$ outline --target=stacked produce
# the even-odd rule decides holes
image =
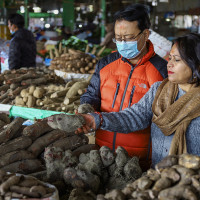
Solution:
[[[35,178],[30,176],[26,176],[19,174],[7,173],[4,171],[0,170],[0,199],[23,199],[34,198],[41,199],[46,198],[54,196],[52,195],[56,196],[56,191],[55,187],[49,187],[49,185]]]
[[[61,111],[69,113],[74,113],[76,109],[77,111],[79,104],[80,106],[80,97],[86,90],[90,81],[91,76],[86,80],[81,80],[83,79],[69,81],[68,83],[60,85],[52,84],[38,86],[32,85],[28,87],[25,89],[21,90],[20,95],[16,96],[15,101],[15,105],[20,106],[26,107],[37,108],[45,110],[50,110]]]
[[[104,195],[98,195],[96,199],[99,200],[124,200],[128,199],[135,200],[176,200],[180,199],[191,200],[196,200],[200,199],[200,157],[198,156],[187,154],[183,154],[179,156],[169,156],[165,158],[159,163],[155,166],[156,170],[149,169],[146,174],[132,183],[127,184],[123,190],[116,189],[109,192]]]
[[[76,50],[79,50],[86,53],[90,53],[96,56],[97,57],[102,57],[106,56],[112,52],[113,50],[113,49],[100,46],[101,45],[93,44],[89,44],[87,40],[82,40],[74,36],[72,36],[67,40],[62,40],[62,45],[63,45],[68,48],[72,48]]]
[[[65,112],[72,113],[77,109],[80,103],[80,97],[85,91],[90,81],[91,75],[87,80],[81,79],[72,80],[67,83],[61,78],[55,75],[53,71],[46,68],[38,68],[36,69],[26,69],[12,70],[6,71],[0,75],[0,103],[26,107],[33,108],[48,110],[52,110],[61,111]]]
[[[59,130],[58,129],[54,130],[48,125],[46,120],[39,121],[34,124],[30,126],[26,126],[22,125],[24,121],[23,119],[19,117],[15,119],[9,124],[9,118],[5,115],[0,113],[0,120],[7,124],[1,128],[0,133],[0,169],[9,172],[28,174],[40,171],[45,170],[45,167],[42,163],[43,157],[42,155],[46,147],[56,147],[62,149],[63,151],[68,150],[74,151],[79,147],[88,143],[88,138],[84,134],[83,136],[75,135],[72,131],[70,132]]]
[[[64,81],[61,77],[56,76],[54,72],[45,67],[40,67],[42,68],[32,68],[26,69],[28,68],[23,68],[15,70],[9,70],[3,71],[5,72],[0,75],[0,103],[7,104],[14,104],[14,100],[17,95],[19,95],[22,90],[27,88],[32,85],[38,86],[43,84],[54,83],[58,84],[59,83],[63,85]]]
[[[61,150],[55,146],[52,150],[52,147],[47,147],[45,151],[45,157],[46,165],[48,165],[47,170],[48,174],[54,174],[54,177],[56,177],[54,172],[58,172],[56,174],[60,174],[64,171],[63,175],[65,183],[75,188],[81,188],[85,190],[92,190],[95,194],[102,190],[108,190],[116,188],[121,189],[125,187],[126,183],[131,182],[137,179],[143,174],[138,162],[140,160],[136,157],[130,158],[127,152],[121,147],[117,147],[116,154],[111,151],[108,147],[104,146],[99,149],[95,149],[94,145],[92,146],[82,146],[79,152],[79,157],[77,157],[78,154],[69,150],[66,151],[60,154]],[[48,162],[53,159],[48,159],[49,155],[61,155],[56,157],[63,161],[58,164],[58,159],[53,162]],[[87,153],[88,150],[91,150],[91,151]],[[90,148],[94,148],[92,151]]]
[[[68,53],[65,53],[59,54],[58,50],[54,51],[57,52],[55,57],[52,55],[53,53],[51,49],[50,54],[50,58],[54,60],[51,61],[50,69],[54,69],[66,72],[70,72],[86,74],[93,74],[95,70],[96,64],[98,60],[97,58],[93,58],[89,55],[85,53],[78,50],[70,49],[68,49]]]

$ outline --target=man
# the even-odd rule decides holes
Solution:
[[[109,112],[116,112],[124,109],[139,101],[149,89],[154,82],[161,81],[167,77],[167,62],[156,54],[155,55],[153,45],[149,39],[148,41],[149,34],[150,22],[147,10],[145,6],[141,4],[134,4],[115,14],[114,27],[115,37],[113,40],[116,44],[118,51],[113,53],[102,59],[97,64],[96,69],[86,92],[81,98],[81,104],[88,103],[94,107],[96,111]],[[138,156],[140,159],[140,163],[144,171],[149,167],[150,161],[150,149],[151,145],[150,134],[150,128],[147,129],[127,134],[115,133],[102,130],[96,130],[96,143],[100,146],[108,146],[114,150],[119,146],[124,147],[128,152],[130,156]]]
[[[8,62],[9,64],[9,69],[18,69],[24,67],[35,67],[36,65],[36,43],[33,35],[30,31],[23,28],[24,26],[24,17],[18,14],[12,14],[8,19],[8,27],[12,36],[11,43],[10,41],[9,56]]]

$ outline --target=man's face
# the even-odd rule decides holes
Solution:
[[[16,25],[12,24],[11,23],[8,19],[8,27],[10,31],[15,31],[16,27]]]
[[[147,41],[149,32],[148,33],[148,29],[145,29],[142,33],[141,31],[138,27],[138,22],[136,21],[128,22],[130,21],[123,20],[119,20],[115,22],[115,28],[114,26],[115,35],[115,39],[121,39],[125,41],[137,41],[138,43],[138,50],[141,50],[144,45],[145,41]]]

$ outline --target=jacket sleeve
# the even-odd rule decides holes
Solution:
[[[9,57],[8,61],[9,65],[9,69],[16,69],[20,68],[21,50],[20,52],[20,43],[15,41],[16,40],[13,40],[10,45],[9,52]]]
[[[92,77],[89,85],[86,92],[81,96],[80,101],[81,104],[87,103],[92,105],[96,111],[100,111],[101,103],[100,85],[100,62],[98,62],[96,67],[95,72]]]
[[[151,123],[153,114],[152,109],[152,105],[157,89],[161,82],[156,82],[150,89],[141,99],[138,103],[134,104],[129,108],[127,108],[119,112],[113,112],[107,113],[103,112],[102,114],[103,122],[102,126],[99,128],[112,132],[128,133],[133,132],[147,128]],[[90,113],[95,119],[96,127],[100,127],[100,122],[101,120],[99,115],[94,113]]]

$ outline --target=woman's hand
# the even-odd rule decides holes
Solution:
[[[84,132],[86,134],[94,131],[95,129],[96,131],[96,126],[94,117],[92,115],[86,114],[77,114],[80,115],[84,118],[85,122],[85,123],[82,127],[77,129],[75,132],[77,134],[83,133]]]

